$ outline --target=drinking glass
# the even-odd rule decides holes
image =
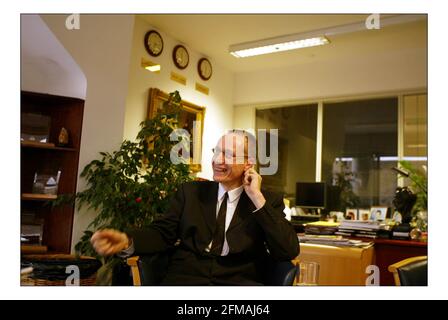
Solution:
[[[317,262],[301,261],[299,265],[299,276],[298,285],[307,286],[309,286],[318,285],[319,269],[319,265]]]

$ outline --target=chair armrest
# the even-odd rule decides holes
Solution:
[[[127,259],[127,263],[131,268],[132,277],[134,286],[151,286],[158,285],[165,275],[168,268],[170,257],[172,250],[167,250],[167,251],[150,254],[146,255],[134,256]]]
[[[394,278],[394,281],[397,286],[402,286],[401,282],[400,277],[398,270],[410,264],[422,261],[427,260],[427,256],[415,256],[417,257],[413,257],[406,259],[402,260],[398,262],[388,266],[388,271],[392,273]]]
[[[141,280],[139,268],[138,264],[139,258],[139,256],[133,256],[127,259],[127,265],[130,266],[133,280],[133,285],[136,286],[141,286]]]
[[[407,265],[413,263],[425,260],[427,259],[427,256],[415,256],[417,257],[408,258],[388,266],[388,271],[391,272],[397,272],[397,268],[398,269]]]

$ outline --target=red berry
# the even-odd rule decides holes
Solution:
[[[139,197],[134,200],[138,203],[139,203],[143,200],[141,199],[143,198]]]

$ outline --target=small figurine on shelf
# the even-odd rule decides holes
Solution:
[[[398,187],[396,190],[395,196],[393,200],[393,203],[398,212],[400,212],[402,217],[402,222],[408,224],[411,222],[412,218],[411,212],[414,205],[416,203],[417,197],[409,188],[405,187]]]
[[[69,137],[68,132],[63,126],[59,134],[58,139],[58,146],[66,146],[68,145]]]
[[[393,203],[396,209],[401,215],[402,219],[402,223],[396,224],[393,230],[392,234],[393,238],[401,238],[408,239],[412,236],[410,235],[412,229],[410,223],[412,219],[412,214],[411,216],[412,209],[415,204],[417,197],[409,188],[405,187],[398,187],[396,190],[395,196],[393,200]]]

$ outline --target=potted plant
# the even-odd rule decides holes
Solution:
[[[95,256],[103,261],[103,267],[98,271],[97,284],[112,284],[112,270],[123,264],[123,260],[115,257],[103,258],[97,256],[90,242],[90,238],[97,229],[111,228],[123,231],[128,228],[142,228],[149,225],[156,217],[167,209],[170,197],[181,183],[191,180],[189,168],[185,163],[173,164],[169,157],[173,146],[180,142],[170,140],[170,135],[177,126],[181,99],[180,94],[176,91],[169,95],[168,101],[164,103],[164,112],[141,123],[141,129],[137,136],[136,142],[124,140],[119,149],[111,153],[105,152],[100,152],[100,159],[91,161],[83,170],[81,176],[87,181],[87,188],[74,196],[79,208],[84,207],[98,211],[98,214],[91,223],[81,239],[75,246],[77,254]],[[181,140],[185,148],[190,147],[186,140]]]
[[[394,168],[400,175],[409,179],[411,183],[409,186],[410,190],[416,195],[416,200],[412,210],[412,215],[414,220],[414,224],[422,231],[426,231],[427,227],[427,177],[426,166],[422,166],[422,170],[417,168],[408,161],[399,161],[400,168]]]

